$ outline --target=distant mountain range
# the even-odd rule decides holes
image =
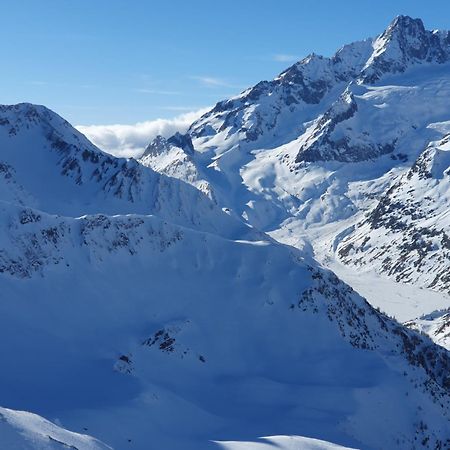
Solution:
[[[276,232],[277,239],[292,244],[292,229],[296,240],[301,235],[312,243],[320,229],[327,229],[327,255],[360,268],[370,267],[397,280],[450,293],[449,261],[450,147],[447,143],[450,136],[450,33],[446,31],[427,31],[421,20],[399,15],[378,38],[343,46],[331,59],[312,54],[289,68],[272,81],[261,82],[236,97],[219,103],[191,126],[185,140],[191,142],[189,155],[171,138],[170,145],[148,157],[148,152],[158,147],[158,138],[151,144],[141,159],[142,163],[212,192],[219,205],[227,207],[256,227],[267,232]],[[189,158],[189,164],[179,163]]]
[[[115,158],[97,148],[67,122],[45,107],[27,104],[0,107],[0,354],[5,365],[0,373],[0,402],[9,409],[0,408],[0,448],[148,449],[177,450],[276,448],[285,449],[444,449],[450,447],[450,355],[448,351],[448,312],[425,298],[416,305],[423,313],[403,325],[377,309],[392,293],[380,287],[369,302],[332,272],[390,281],[400,292],[403,286],[438,297],[441,306],[450,306],[450,223],[449,219],[450,179],[450,33],[426,30],[420,20],[400,16],[377,38],[345,46],[329,59],[312,54],[270,81],[261,82],[236,97],[220,102],[191,126],[187,134],[153,140],[139,160]],[[48,417],[55,425],[36,415],[13,410],[26,410]],[[415,298],[405,296],[405,310],[410,307]]]

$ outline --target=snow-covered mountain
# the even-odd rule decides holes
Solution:
[[[446,213],[448,209],[448,160],[443,143],[450,132],[450,33],[446,31],[427,31],[420,20],[400,15],[377,37],[345,46],[330,58],[311,55],[292,66],[273,80],[262,82],[233,98],[218,103],[214,108],[192,124],[188,132],[193,144],[189,163],[196,167],[194,180],[172,151],[173,160],[162,168],[157,156],[149,165],[198,186],[201,180],[212,191],[218,204],[281,241],[309,250],[326,265],[335,260],[357,266],[358,272],[378,272],[402,281],[448,293],[448,251],[446,239],[450,231]],[[440,174],[424,177],[414,171],[421,164],[438,164]]]
[[[378,37],[343,47],[330,59],[312,54],[274,78],[219,104],[191,125],[187,134],[154,139],[139,161],[115,158],[98,149],[60,117],[45,108],[27,104],[0,107],[0,354],[5,363],[0,374],[0,402],[8,408],[31,411],[51,419],[57,426],[38,417],[0,408],[0,442],[37,448],[55,447],[186,450],[272,448],[444,449],[450,446],[450,354],[432,341],[447,345],[447,316],[436,313],[402,324],[377,310],[325,266],[341,267],[362,277],[373,273],[442,292],[442,303],[448,302],[448,153],[450,81],[449,33],[426,31],[420,21],[400,16]],[[436,310],[431,303],[423,311]]]
[[[161,217],[182,225],[199,229],[239,235],[243,233],[243,223],[223,213],[205,194],[187,184],[161,174],[141,165],[133,159],[115,158],[98,149],[66,121],[45,107],[27,104],[0,106],[0,200],[31,206],[56,214],[75,216],[92,213],[119,214],[157,214]]]
[[[377,271],[386,273],[400,281],[412,282],[421,286],[440,289],[450,294],[450,134],[441,140],[431,143],[420,155],[411,167],[397,182],[393,184],[364,221],[357,224],[354,231],[342,241],[338,247],[338,253],[344,262],[358,266],[373,266]],[[445,123],[446,129],[450,130],[450,123]]]
[[[201,172],[199,165],[193,157],[194,151],[192,141],[189,135],[183,135],[177,133],[168,140],[161,136],[157,136],[147,147],[139,160],[142,165],[149,167],[158,172],[163,173],[169,176],[181,179],[194,186],[214,201],[215,201],[214,195],[211,184],[207,182]]]
[[[361,297],[330,272],[318,267],[312,260],[305,261],[298,250],[269,241],[235,241],[171,224],[155,216],[87,216],[76,218],[49,215],[44,212],[4,203],[2,207],[2,297],[0,316],[0,352],[8,363],[0,375],[0,397],[9,407],[31,410],[55,419],[73,431],[89,433],[114,448],[148,448],[149,443],[168,450],[214,448],[210,441],[250,441],[262,435],[307,435],[355,448],[431,448],[447,446],[450,405],[449,386],[450,358],[445,350],[374,310]]]
[[[441,64],[450,60],[450,32],[437,30],[431,31],[426,30],[421,20],[405,16],[398,16],[382,34],[376,38],[373,44],[373,51],[366,63],[358,79],[365,83],[372,83],[378,81],[387,73],[403,73],[414,65],[426,63],[434,63]]]

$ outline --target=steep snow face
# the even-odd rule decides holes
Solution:
[[[37,207],[51,213],[73,216],[78,216],[88,213],[123,214],[133,213],[156,214],[169,220],[183,225],[214,232],[219,230],[230,235],[240,235],[246,231],[242,223],[226,215],[204,194],[187,184],[160,174],[131,159],[115,158],[99,150],[62,118],[44,107],[27,104],[0,107],[0,200]]]
[[[360,266],[373,266],[377,271],[385,273],[399,281],[412,282],[422,286],[442,290],[450,294],[450,134],[441,140],[430,144],[421,154],[407,173],[389,189],[366,219],[355,227],[355,231],[347,236],[339,245],[338,252],[344,263]],[[450,131],[450,122],[439,126]]]
[[[414,320],[406,322],[404,326],[428,335],[438,344],[450,351],[450,308],[447,309],[435,311],[429,314],[424,315]]]
[[[201,450],[215,447],[211,441],[251,441],[262,435],[307,435],[355,448],[433,448],[447,445],[450,408],[449,381],[450,360],[447,352],[371,308],[362,298],[330,272],[319,268],[313,261],[306,262],[297,250],[269,241],[233,241],[167,223],[154,216],[86,216],[78,219],[53,216],[31,209],[3,203],[0,222],[2,242],[0,322],[0,352],[8,363],[0,374],[0,396],[9,407],[29,409],[59,420],[72,430],[88,432],[115,448],[148,449],[150,441],[156,448]]]
[[[46,450],[60,450],[63,448],[83,450],[105,450],[112,448],[91,437],[84,434],[79,434],[68,431],[50,422],[35,414],[22,411],[16,411],[0,407],[0,444],[2,448],[10,450],[33,450],[37,449]]]

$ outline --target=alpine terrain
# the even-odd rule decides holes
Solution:
[[[311,54],[275,77],[218,104],[191,125],[187,133],[154,139],[138,160],[114,157],[99,149],[69,123],[45,107],[25,103],[0,106],[0,353],[3,362],[0,384],[0,448],[27,449],[251,450],[256,449],[450,449],[450,194],[450,31],[427,31],[421,20],[399,15],[378,37],[346,45],[329,58]]]

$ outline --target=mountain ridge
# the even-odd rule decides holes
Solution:
[[[257,228],[276,235],[279,240],[295,245],[315,239],[317,226],[336,226],[333,242],[343,233],[360,226],[366,213],[374,215],[388,189],[401,179],[430,144],[445,138],[449,132],[450,114],[448,107],[450,96],[450,35],[448,31],[426,30],[421,20],[399,15],[378,37],[343,46],[331,59],[313,54],[294,64],[273,80],[261,82],[237,96],[221,102],[192,124],[188,132],[195,150],[190,158],[196,169],[196,184],[205,183],[219,205],[230,210]],[[432,272],[440,272],[445,279],[445,253],[433,260],[433,252],[426,251]],[[333,258],[350,263],[350,258],[342,258],[334,252],[338,245],[330,242],[319,245],[330,247],[326,254],[318,258]],[[403,279],[406,283],[423,277],[412,263],[406,262],[404,270],[414,274]],[[173,171],[169,165],[158,169],[188,181],[182,170]],[[429,287],[446,292],[446,283],[427,283]],[[445,209],[448,202],[447,196],[440,195],[434,199]],[[390,274],[389,270],[376,269],[379,273]]]
[[[203,450],[269,445],[288,449],[295,445],[356,448],[439,449],[449,447],[450,393],[450,353],[438,344],[447,344],[447,314],[425,304],[422,318],[404,317],[405,326],[377,309],[327,267],[340,264],[362,277],[371,271],[426,289],[447,290],[447,216],[449,188],[450,82],[447,60],[448,32],[427,32],[421,22],[401,15],[377,38],[344,46],[330,59],[312,54],[270,81],[262,82],[233,98],[219,103],[189,127],[187,134],[154,139],[139,160],[115,158],[98,149],[60,117],[43,107],[26,104],[0,107],[0,352],[7,363],[0,374],[0,396],[9,408],[25,409],[56,419],[74,432],[93,435],[101,441],[69,433],[33,415],[34,429],[20,419],[12,435],[23,432],[37,443],[88,448]],[[26,415],[0,409],[0,446],[3,432],[10,433],[11,417]],[[385,71],[391,56],[399,63]],[[291,435],[314,437],[323,441],[301,438],[287,439]],[[259,442],[259,436],[275,436]]]

